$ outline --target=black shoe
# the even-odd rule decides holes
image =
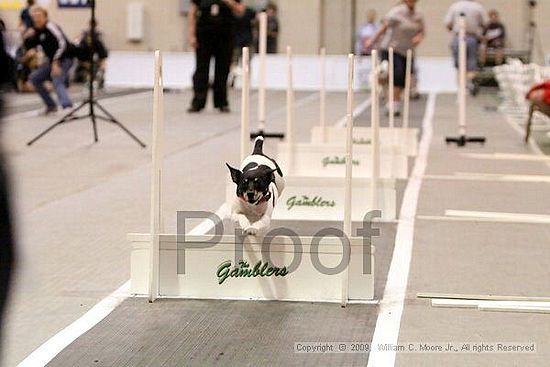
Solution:
[[[476,82],[472,82],[468,84],[467,89],[469,90],[470,94],[472,97],[476,97],[478,95],[479,91],[479,86]]]
[[[189,113],[198,113],[203,109],[198,107],[192,106],[187,109],[188,114]]]
[[[223,113],[229,113],[231,112],[229,107],[227,106],[221,106],[223,107],[219,107],[220,112]]]
[[[57,113],[58,109],[57,106],[47,106],[46,109],[39,115],[46,116],[51,115]]]

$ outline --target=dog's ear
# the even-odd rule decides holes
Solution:
[[[275,180],[275,172],[279,171],[278,170],[276,167],[275,169],[272,169],[268,174],[269,179],[270,177],[271,182],[274,182]]]
[[[242,174],[243,173],[239,170],[232,167],[227,163],[226,162],[227,167],[228,167],[231,174],[231,177],[234,183],[238,184],[240,181]]]

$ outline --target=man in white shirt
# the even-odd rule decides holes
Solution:
[[[489,23],[489,17],[487,12],[483,6],[474,0],[461,0],[452,4],[448,11],[444,21],[449,31],[452,31],[454,35],[451,47],[456,68],[458,68],[458,56],[459,42],[458,38],[459,28],[459,20],[461,15],[464,15],[466,24],[467,65],[467,72],[468,88],[473,96],[477,95],[478,88],[475,82],[475,78],[479,69],[478,64],[479,46],[485,29]]]

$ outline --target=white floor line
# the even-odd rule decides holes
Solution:
[[[522,129],[518,124],[513,121],[512,120],[509,114],[505,114],[505,119],[509,125],[519,136],[524,137],[525,135],[525,129]],[[544,156],[544,154],[538,146],[532,137],[529,140],[529,145],[533,150],[536,154],[543,156]]]
[[[525,175],[503,174],[479,173],[459,172],[455,172],[454,175],[425,175],[423,179],[436,180],[463,181],[478,181],[501,182],[514,182],[537,183],[550,183],[550,175]]]
[[[527,161],[531,161],[550,162],[550,157],[543,155],[518,154],[500,153],[491,153],[487,154],[483,153],[462,153],[461,155],[465,157],[474,159],[491,160],[506,160]]]
[[[506,114],[505,119],[506,121],[509,125],[520,137],[524,137],[525,135],[525,129],[520,127],[517,123],[514,122],[509,114]],[[545,155],[537,144],[533,137],[531,136],[528,143],[531,148],[537,155],[541,156],[545,156]],[[545,162],[546,166],[550,169],[550,160]]]
[[[419,147],[419,151],[412,174],[405,191],[399,218],[400,218],[397,230],[394,249],[383,298],[381,302],[375,330],[372,341],[372,346],[368,362],[368,367],[387,367],[394,366],[396,355],[395,351],[386,351],[378,350],[377,346],[381,344],[397,345],[405,299],[413,247],[415,219],[419,195],[424,174],[426,170],[430,145],[433,134],[433,121],[437,96],[434,92],[429,95],[423,122],[423,133]]]
[[[550,223],[550,215],[539,214],[517,213],[495,212],[469,211],[457,210],[445,210],[445,216],[450,217],[455,217],[477,219],[485,219],[499,221],[517,223],[533,223],[537,224],[546,223]]]
[[[362,103],[354,109],[353,114],[354,118],[358,116],[371,106],[371,102],[370,98],[368,98]],[[345,127],[347,120],[347,116],[345,116],[336,122],[335,127],[340,128],[341,128]]]
[[[114,310],[121,303],[129,297],[130,279],[125,284],[101,301],[81,317],[49,339],[35,350],[21,362],[16,367],[41,367],[47,364],[69,345],[79,337],[88,331],[100,322]],[[205,234],[214,228],[214,222],[209,219],[206,219],[189,232],[190,235],[196,235]],[[299,107],[310,103],[318,98],[318,93],[313,93],[299,100],[295,103],[295,107]],[[229,217],[229,209],[224,202],[215,213],[223,220]],[[24,113],[11,115],[12,119],[15,117],[20,118],[25,114],[27,115],[33,111]],[[143,92],[143,94],[150,94],[150,92]],[[112,97],[119,98],[127,96]]]
[[[120,288],[97,304],[81,317],[55,335],[35,350],[21,362],[18,365],[18,367],[35,367],[44,366],[49,363],[52,359],[76,339],[89,330],[107,316],[121,303],[128,297],[130,285],[130,281],[126,281]]]
[[[130,296],[130,280],[129,280],[114,292],[102,300],[91,309],[78,319],[52,337],[36,349],[21,362],[16,367],[40,367],[45,366],[74,341],[95,326],[111,313],[114,309]],[[196,235],[208,233],[215,226],[213,221],[206,219],[196,227],[191,230],[190,234]],[[226,218],[227,209],[225,203],[215,212],[222,220]]]
[[[550,308],[550,302],[542,302],[520,301],[490,301],[478,300],[436,299],[432,299],[431,302],[432,307],[449,308],[468,308],[489,307],[493,306],[514,307],[541,307]]]

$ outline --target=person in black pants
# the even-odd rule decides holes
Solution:
[[[194,93],[193,100],[188,112],[192,113],[199,112],[205,107],[208,93],[210,60],[213,56],[215,60],[214,95],[214,107],[223,112],[230,112],[227,97],[227,83],[231,62],[235,35],[234,30],[235,18],[244,15],[245,7],[240,0],[193,0],[188,16],[189,36],[190,45],[196,50],[196,70],[193,77]]]

